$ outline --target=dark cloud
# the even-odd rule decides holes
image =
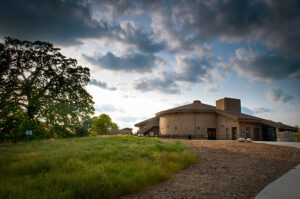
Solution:
[[[177,58],[177,71],[172,73],[162,73],[161,76],[150,79],[145,78],[139,80],[135,82],[134,88],[143,92],[152,91],[159,91],[163,93],[172,94],[176,94],[180,93],[180,89],[177,82],[188,83],[199,83],[204,82],[208,84],[206,91],[211,92],[216,92],[220,87],[216,84],[211,84],[211,71],[213,68],[213,62],[215,61],[205,57],[200,58],[196,57],[191,57],[181,56]]]
[[[49,1],[29,0],[11,0],[1,4],[0,9],[0,37],[8,36],[15,37],[19,39],[34,40],[40,40],[47,41],[62,45],[72,45],[81,44],[80,39],[95,38],[106,38],[123,42],[134,46],[141,51],[149,53],[157,52],[164,49],[165,47],[163,43],[154,40],[151,30],[146,31],[130,23],[125,24],[123,28],[115,21],[110,21],[104,17],[96,19],[92,17],[93,13],[94,4],[86,0],[53,0]]]
[[[107,84],[107,83],[99,81],[95,79],[93,79],[88,83],[91,85],[93,85],[103,89],[111,90],[112,91],[117,90],[117,88],[115,87],[109,87]]]
[[[265,95],[268,101],[277,103],[281,104],[282,103],[286,103],[293,99],[294,97],[286,93],[280,89],[275,87],[270,87],[272,88],[268,88],[265,92]]]
[[[116,71],[136,72],[141,73],[151,72],[154,67],[156,66],[155,61],[159,59],[155,56],[151,54],[137,53],[128,54],[120,57],[115,55],[111,52],[108,52],[106,55],[97,57],[93,57],[85,55],[83,55],[87,61],[100,67],[106,69]]]
[[[150,38],[154,35],[151,31],[146,31],[137,26],[132,23],[124,23],[126,24],[122,25],[122,29],[115,37],[122,42],[134,45],[136,48],[143,52],[149,53],[153,53],[158,52],[164,49],[165,48],[165,44],[164,42],[160,42],[154,41],[154,38]]]
[[[202,42],[214,40],[218,40],[226,42],[253,41],[262,43],[266,45],[271,49],[281,51],[296,56],[300,56],[300,4],[298,0],[284,1],[274,1],[270,0],[252,1],[229,0],[201,1],[196,1],[188,2],[183,1],[178,4],[170,5],[171,9],[166,9],[166,7],[156,7],[151,12],[159,16],[153,16],[155,24],[154,29],[163,36],[170,42],[177,40],[180,44],[179,48],[189,48],[196,42]]]
[[[298,0],[284,1],[263,0],[255,1],[223,0],[205,1],[207,0],[191,1],[188,2],[184,1],[175,2],[169,1],[144,1],[141,4],[140,1],[133,0],[131,1],[111,1],[110,6],[113,13],[122,13],[122,15],[132,15],[143,12],[147,13],[152,16],[152,26],[155,36],[166,43],[171,52],[180,54],[184,51],[189,51],[196,54],[198,50],[195,46],[205,44],[215,40],[230,43],[234,42],[259,43],[264,45],[268,48],[268,52],[261,54],[256,53],[255,57],[249,57],[249,59],[235,60],[236,68],[239,73],[253,80],[272,80],[292,78],[299,78],[300,40],[300,4]],[[190,76],[188,72],[175,79],[180,78],[196,82],[200,80],[195,76]],[[116,14],[113,16],[117,17],[121,15]],[[191,66],[194,64],[190,63],[187,65]]]
[[[238,49],[236,52],[236,56],[232,59],[229,67],[233,67],[239,74],[253,80],[271,81],[276,80],[292,78],[295,79],[300,79],[300,58],[292,57],[281,54],[269,52],[269,51],[262,53],[254,52],[250,50]]]
[[[266,4],[262,3],[262,1],[252,1],[226,0],[218,0],[216,1],[198,1],[191,4],[185,4],[182,6],[176,6],[176,15],[182,16],[184,19],[172,18],[179,23],[178,24],[184,33],[193,32],[195,39],[203,40],[220,39],[227,39],[234,40],[242,38],[250,33],[255,28],[262,25],[263,20],[268,14],[268,8]]]
[[[134,88],[137,90],[144,92],[153,91],[158,91],[163,93],[172,94],[179,94],[180,92],[178,85],[175,83],[174,78],[173,76],[169,74],[163,73],[164,74],[160,77],[155,78],[151,79],[141,79],[135,82]]]
[[[1,35],[37,40],[38,39],[68,44],[78,42],[78,38],[98,38],[104,36],[134,45],[139,49],[145,52],[157,52],[174,43],[178,43],[181,49],[192,49],[196,43],[214,40],[219,40],[228,42],[245,40],[250,41],[258,41],[265,44],[270,48],[285,52],[295,56],[300,56],[300,4],[298,0],[280,1],[265,0],[247,1],[234,0],[194,1],[140,1],[136,0],[120,1],[100,1],[76,0],[71,1],[55,0],[48,1],[28,0],[11,0],[1,4],[0,15]],[[116,19],[120,17],[137,15],[145,13],[151,16],[153,21],[152,28],[156,31],[146,31],[128,22],[123,28],[118,24]],[[97,21],[92,17],[96,8],[100,8],[96,11],[102,13]]]
[[[79,43],[79,38],[94,38],[103,36],[119,28],[118,26],[113,26],[103,20],[99,22],[92,19],[89,7],[89,4],[79,0],[68,1],[56,0],[47,1],[31,0],[11,0],[1,4],[0,9],[0,27],[1,25],[0,34],[2,36],[12,36],[20,39],[35,40],[41,40],[48,41],[65,45],[75,44]]]
[[[177,79],[175,80],[190,82],[194,83],[206,81],[209,81],[210,77],[210,72],[213,67],[213,61],[208,58],[204,57],[200,58],[196,57],[184,57],[184,56],[178,58],[178,71],[175,77]]]
[[[177,48],[192,50],[196,42],[202,42],[214,40],[218,40],[228,42],[237,41],[259,42],[267,45],[269,49],[276,50],[295,56],[300,56],[300,4],[298,0],[283,1],[269,0],[244,1],[236,0],[220,0],[208,1],[204,0],[192,1],[144,1],[132,0],[130,1],[109,1],[105,4],[110,5],[112,16],[117,17],[124,15],[132,15],[144,12],[152,16],[153,23],[153,27],[157,36],[166,40],[169,46],[177,42]]]
[[[118,112],[116,111],[120,112],[124,112],[124,110],[120,109],[117,108],[110,104],[104,104],[99,106],[97,105],[95,106],[95,110],[101,112]]]

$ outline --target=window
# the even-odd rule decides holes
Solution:
[[[201,127],[197,126],[197,130],[200,130],[200,128]]]
[[[177,126],[175,126],[175,130],[177,130]]]
[[[169,125],[167,125],[167,128],[169,128]]]

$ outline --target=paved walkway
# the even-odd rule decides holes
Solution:
[[[286,146],[298,148],[300,149],[300,142],[282,142],[266,141],[254,141],[255,143],[259,143],[270,144],[275,145]]]
[[[279,178],[271,183],[260,192],[255,198],[256,199],[284,199],[282,198],[291,199],[299,199],[300,197],[300,191],[299,187],[300,181],[300,163],[299,165],[285,174],[283,175]]]

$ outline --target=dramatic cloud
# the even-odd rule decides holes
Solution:
[[[210,71],[211,71],[213,67],[212,62],[213,61],[208,58],[204,57],[200,58],[196,57],[177,56],[177,65],[178,65],[177,69],[176,80],[184,81],[188,82],[192,82],[192,83],[208,81],[210,80]]]
[[[282,104],[280,103],[285,103],[293,99],[293,96],[289,95],[290,94],[285,93],[280,89],[279,88],[271,87],[272,88],[268,88],[265,92],[265,95],[268,101],[277,103]]]
[[[122,56],[117,56],[112,53],[113,52],[108,52],[106,55],[97,57],[92,57],[85,55],[83,55],[87,61],[100,67],[106,69],[116,71],[135,72],[142,73],[151,72],[152,70],[156,65],[155,63],[159,60],[159,58],[151,54],[135,53],[129,54]]]
[[[213,61],[206,57],[198,58],[200,57],[177,56],[176,61],[176,71],[168,73],[163,73],[158,77],[150,79],[146,78],[138,80],[133,87],[136,89],[144,92],[149,91],[153,91],[155,90],[164,93],[172,94],[176,94],[180,93],[180,87],[178,82],[189,84],[200,83],[204,82],[207,83],[209,88],[205,88],[210,92],[214,92],[218,90],[218,85],[211,83],[211,71],[213,68]]]
[[[97,79],[93,79],[88,83],[91,85],[93,85],[103,89],[111,90],[112,91],[117,90],[117,88],[115,87],[111,87],[107,86],[107,83],[99,81],[95,80]]]
[[[153,28],[156,33],[170,43],[182,49],[187,49],[192,46],[197,42],[202,42],[216,40],[227,42],[239,42],[245,40],[249,42],[257,41],[267,45],[270,49],[274,49],[288,53],[296,56],[300,55],[300,42],[299,38],[300,28],[300,8],[299,1],[295,0],[287,1],[269,1],[271,0],[251,1],[221,0],[209,1],[201,1],[184,2],[169,5],[170,9],[165,6],[151,6],[152,10]]]
[[[146,31],[131,22],[120,24],[113,20],[109,20],[103,16],[97,18],[96,13],[100,11],[94,8],[102,9],[101,13],[106,9],[105,4],[102,4],[102,7],[98,7],[92,2],[85,0],[74,0],[70,1],[58,0],[45,1],[31,0],[11,0],[1,4],[0,11],[0,36],[7,36],[14,37],[19,39],[48,41],[56,44],[65,45],[73,45],[80,44],[82,39],[96,38],[116,40],[133,46],[143,52],[152,53],[160,51],[165,48],[165,43],[154,41],[153,34],[150,28]]]
[[[95,108],[96,111],[104,113],[107,112],[117,112],[115,111],[121,112],[125,112],[121,109],[119,109],[109,104],[104,104],[100,106],[96,105]]]
[[[236,51],[236,55],[233,59],[232,57],[229,67],[233,67],[239,74],[253,80],[269,81],[292,78],[295,79],[300,79],[300,58],[291,57],[281,54],[268,52],[262,53],[254,52],[250,50],[238,49]]]
[[[138,49],[143,52],[149,53],[153,53],[158,52],[164,49],[166,45],[162,42],[160,42],[154,41],[153,34],[154,33],[148,31],[148,32],[142,29],[136,25],[132,23],[126,23],[121,25],[122,29],[116,36],[115,34],[115,38],[125,43],[130,44],[131,44]]]
[[[196,45],[215,40],[227,42],[253,41],[265,44],[270,49],[275,49],[296,56],[300,56],[300,6],[298,0],[280,1],[265,0],[255,1],[220,0],[208,1],[204,0],[192,1],[141,1],[137,0],[119,1],[110,0],[102,1],[75,0],[71,1],[57,0],[48,1],[28,0],[11,0],[1,4],[0,13],[1,36],[10,36],[35,40],[39,39],[68,44],[78,42],[78,39],[107,37],[105,38],[116,39],[134,46],[141,51],[153,53],[165,49],[167,45],[173,49],[194,51]],[[137,17],[143,13],[151,18],[151,28],[142,29],[131,22],[120,25],[119,22],[129,17]]]
[[[137,90],[144,92],[151,91],[158,91],[164,93],[172,94],[176,94],[180,93],[180,91],[178,85],[174,82],[174,78],[173,76],[169,74],[163,73],[161,77],[159,77],[152,79],[141,79],[135,82],[134,88]]]
[[[11,0],[1,4],[0,9],[0,27],[1,25],[0,34],[2,36],[8,36],[15,37],[20,39],[49,41],[63,45],[78,44],[80,38],[94,38],[103,36],[119,28],[118,26],[113,26],[102,20],[97,21],[92,19],[88,3],[80,0],[67,1],[57,0],[46,1],[32,0]]]

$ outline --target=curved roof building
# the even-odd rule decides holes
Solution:
[[[241,104],[239,99],[228,98],[224,98],[216,101],[216,107],[210,105],[204,104],[197,100],[190,104],[185,105],[166,110],[156,113],[155,117],[149,119],[136,124],[135,126],[139,127],[139,133],[141,134],[153,136],[177,138],[202,139],[211,139],[234,140],[241,137],[248,138],[255,140],[276,140],[287,141],[293,139],[292,132],[297,130],[294,127],[252,116],[241,113]]]

